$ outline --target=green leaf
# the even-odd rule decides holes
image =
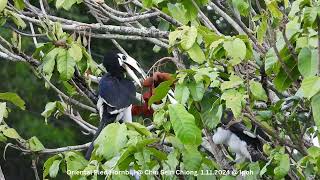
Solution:
[[[170,104],[169,107],[169,114],[173,129],[176,135],[181,141],[184,144],[198,145],[202,143],[201,134],[201,130],[196,126],[195,119],[185,108],[183,105],[179,104]]]
[[[63,80],[68,80],[72,78],[75,71],[74,67],[76,64],[76,63],[72,57],[67,53],[67,50],[60,48],[57,58],[57,68],[60,74],[60,78]]]
[[[142,135],[149,136],[153,135],[152,134],[147,128],[139,123],[135,122],[131,122],[133,123],[128,123],[126,124],[128,128],[132,128],[134,129]]]
[[[55,48],[52,50],[44,56],[43,61],[43,68],[42,68],[44,73],[47,75],[51,75],[54,69],[55,64],[55,60],[58,54],[60,49],[59,48]]]
[[[7,0],[0,0],[0,12],[2,12],[5,8],[7,4]]]
[[[280,160],[279,166],[274,169],[274,172],[276,179],[280,179],[285,177],[288,173],[290,169],[290,162],[289,155],[287,154],[281,154],[280,157],[279,162]]]
[[[263,16],[261,22],[262,23],[258,26],[257,31],[257,38],[259,43],[261,44],[263,42],[265,35],[267,31],[268,24],[267,23],[267,17],[265,16]]]
[[[166,121],[165,114],[166,113],[165,110],[161,109],[160,110],[155,112],[153,115],[153,120],[154,124],[158,127],[162,125],[164,125],[162,124]]]
[[[317,17],[318,11],[318,7],[305,7],[304,14],[304,27],[308,27],[312,26],[315,21]]]
[[[182,38],[184,31],[180,30],[177,30],[170,32],[169,37],[169,45],[171,46],[175,45],[176,41]]]
[[[315,146],[311,146],[313,147],[308,148],[307,153],[308,151],[308,156],[309,156],[315,159],[319,157],[320,155],[320,148]]]
[[[241,15],[246,16],[247,16],[250,10],[249,9],[250,7],[248,3],[244,0],[232,0],[232,3],[235,8],[239,11]]]
[[[312,111],[313,115],[313,118],[317,127],[320,128],[320,95],[319,93],[317,94],[316,95],[312,97],[311,102]]]
[[[182,4],[180,3],[176,3],[174,4],[168,3],[168,9],[171,15],[174,19],[178,21],[184,25],[188,23],[189,21],[186,16],[186,10]]]
[[[14,0],[14,6],[19,10],[23,10],[25,7],[24,0]]]
[[[244,42],[241,39],[237,38],[231,41],[224,41],[224,42],[223,46],[226,51],[228,56],[232,58],[230,62],[232,64],[230,65],[235,65],[241,62],[246,56],[246,46]]]
[[[73,5],[78,2],[82,2],[81,1],[75,0],[57,0],[56,3],[56,8],[58,9],[62,7],[63,9],[68,10],[73,6],[71,5]]]
[[[221,84],[221,90],[223,91],[227,89],[238,87],[239,85],[243,84],[243,80],[238,76],[234,75],[232,75],[229,77],[229,81],[225,81],[222,83]]]
[[[145,8],[149,8],[152,7],[153,1],[154,0],[142,0],[142,3]]]
[[[320,88],[320,77],[314,76],[312,77],[308,77],[304,79],[303,80],[301,84],[301,86],[303,93],[304,97],[308,98],[309,99],[319,92]]]
[[[292,83],[293,82],[289,77],[285,70],[281,67],[273,81],[273,82],[275,85],[276,89],[280,91],[281,92],[285,91]],[[285,60],[284,60],[288,70],[289,70],[289,73],[294,81],[298,78],[300,74],[297,66],[298,66],[296,61],[293,61],[295,60],[290,58]]]
[[[197,37],[197,28],[193,26],[191,26],[182,37],[181,43],[181,47],[185,50],[187,50],[191,48],[195,42]]]
[[[7,92],[5,93],[0,93],[0,99],[8,101],[19,107],[20,109],[25,110],[25,102],[15,93]]]
[[[220,101],[218,100],[216,100],[213,104],[211,108],[203,113],[201,115],[202,120],[205,125],[208,129],[213,129],[220,123],[223,112],[223,108],[221,104],[220,106]]]
[[[274,18],[278,19],[282,19],[282,15],[283,16],[280,10],[279,9],[278,4],[277,6],[277,1],[275,0],[266,0],[266,4],[268,9],[271,13]]]
[[[189,97],[190,93],[190,92],[187,85],[184,83],[180,84],[177,84],[175,88],[174,95],[175,98],[179,103],[184,105],[187,101]]]
[[[55,178],[57,176],[59,169],[59,165],[60,167],[61,160],[54,160],[52,164],[49,169],[49,176],[53,178]]]
[[[55,155],[53,156],[46,160],[46,161],[43,166],[43,179],[45,179],[45,177],[49,174],[49,170],[55,160],[59,158],[61,159],[61,156],[59,155]]]
[[[11,128],[10,128],[3,130],[3,134],[7,137],[14,139],[17,139],[22,138],[20,136],[15,129]]]
[[[95,149],[96,149],[95,154],[100,157],[104,157],[106,160],[110,159],[119,153],[121,149],[125,147],[128,140],[127,137],[128,131],[127,133],[127,128],[125,124],[113,123],[111,124],[110,124],[102,130],[100,134],[97,138],[94,143]]]
[[[246,95],[243,94],[234,89],[231,89],[227,90],[222,94],[221,99],[225,100],[226,102],[226,107],[231,109],[233,113],[236,118],[240,116],[241,114],[242,107],[242,103],[245,102]]]
[[[201,64],[206,60],[205,55],[201,48],[200,47],[197,43],[194,43],[193,45],[187,52],[191,59],[196,62],[200,64]]]
[[[4,135],[0,133],[0,142],[6,142],[7,140],[7,139]]]
[[[202,158],[201,154],[200,153],[197,148],[197,146],[193,146],[187,145],[185,149],[182,153],[183,157],[183,163],[185,166],[186,170],[192,171],[196,171],[199,170],[201,164]]]
[[[167,94],[170,89],[171,84],[172,86],[173,81],[171,80],[167,81],[165,81],[159,84],[159,86],[157,86],[154,90],[154,95],[151,96],[148,102],[149,107],[150,106],[154,103],[162,100]]]
[[[317,55],[312,55],[312,51],[307,47],[303,47],[305,48],[302,48],[298,56],[298,68],[301,74],[305,77],[307,77],[316,75],[317,71],[318,65]],[[315,52],[314,52],[315,54],[317,53]]]
[[[200,101],[202,99],[205,92],[205,90],[203,82],[196,82],[192,81],[188,83],[188,87],[190,91],[192,97],[194,101]]]
[[[82,57],[82,48],[76,43],[72,43],[69,49],[68,50],[68,56],[72,57],[76,62],[77,62],[81,61]]]
[[[0,103],[0,124],[1,124],[3,120],[6,115],[7,112],[6,107],[6,103],[4,102],[2,103]]]
[[[266,93],[261,84],[262,83],[257,82],[253,80],[252,80],[249,82],[250,90],[253,95],[257,100],[268,101],[268,98]]]
[[[44,149],[45,149],[45,148],[42,143],[41,143],[37,137],[34,136],[32,137],[28,140],[28,145],[30,150],[34,152],[41,151]]]
[[[22,28],[22,29],[26,28],[26,26],[25,22],[21,19],[19,15],[11,11],[8,11],[10,15],[10,16],[13,21],[17,26]]]
[[[65,153],[65,158],[67,166],[67,170],[70,171],[76,171],[81,170],[86,167],[88,163],[86,159],[77,152],[70,151]]]

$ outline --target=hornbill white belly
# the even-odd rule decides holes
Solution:
[[[133,101],[134,102],[136,94],[136,89],[134,83],[126,77],[126,74],[130,76],[137,84],[141,86],[141,84],[138,78],[134,73],[133,69],[144,76],[143,72],[140,68],[138,64],[134,59],[127,55],[122,54],[120,53],[112,52],[106,54],[103,61],[103,65],[108,72],[100,79],[99,84],[99,98],[97,103],[97,107],[99,111],[100,121],[98,129],[88,150],[86,154],[86,159],[90,159],[92,152],[94,148],[94,142],[104,127],[109,124],[113,122],[121,120],[125,122],[132,122],[132,117],[131,110]]]

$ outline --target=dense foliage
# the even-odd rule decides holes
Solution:
[[[147,105],[158,104],[151,120],[140,117],[133,123],[113,123],[104,128],[95,143],[93,155],[89,161],[85,160],[81,151],[88,147],[89,143],[52,149],[47,148],[35,135],[28,139],[23,139],[21,133],[6,123],[17,108],[12,108],[11,103],[24,111],[30,102],[13,92],[0,92],[0,141],[5,144],[5,150],[11,147],[31,157],[34,167],[39,156],[47,153],[51,155],[45,162],[40,172],[44,178],[67,177],[74,179],[97,179],[107,174],[79,174],[70,172],[112,171],[117,172],[136,170],[142,179],[230,179],[241,177],[248,179],[303,179],[320,177],[319,163],[320,153],[318,138],[320,123],[320,2],[316,0],[225,0],[218,1],[202,0],[128,0],[101,1],[97,0],[66,0],[14,1],[0,0],[0,25],[7,34],[0,34],[0,61],[8,60],[17,63],[25,63],[33,71],[33,75],[42,80],[44,86],[59,96],[53,101],[47,102],[41,114],[44,120],[43,126],[47,126],[49,117],[72,119],[85,133],[94,134],[96,127],[91,124],[99,121],[95,104],[97,100],[96,93],[97,82],[89,77],[102,75],[99,56],[95,55],[95,50],[100,52],[104,44],[95,43],[95,39],[101,40],[110,39],[114,46],[126,54],[125,50],[135,51],[134,43],[148,42],[154,45],[144,47],[144,57],[152,58],[154,54],[161,53],[162,58],[152,65],[149,60],[142,63],[149,75],[158,70],[165,71],[172,71],[173,66],[163,66],[168,61],[175,65],[173,79],[161,83],[154,91]],[[256,125],[267,134],[269,141],[264,142],[263,153],[265,157],[255,162],[233,163],[235,157],[227,148],[213,143],[212,137],[226,110],[231,111],[234,115],[234,121],[244,123],[249,130]],[[133,177],[126,174],[118,175],[112,174],[107,177],[113,179],[129,179]],[[89,11],[90,17],[80,19],[78,10]],[[178,103],[173,103],[168,96],[172,90]],[[35,178],[39,177],[38,170],[34,168]],[[118,39],[129,43],[118,44]],[[24,76],[18,72],[15,76]]]

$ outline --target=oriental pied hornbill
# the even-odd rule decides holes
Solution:
[[[213,136],[213,142],[217,144],[224,144],[228,146],[232,152],[236,154],[235,162],[242,162],[246,159],[252,161],[263,160],[267,160],[263,154],[263,143],[261,142],[262,138],[265,141],[269,141],[269,137],[258,127],[254,125],[251,131],[241,122],[234,121],[234,117],[232,112],[228,110],[225,110],[225,115],[226,116],[222,117],[220,127],[218,127],[216,132]],[[251,132],[253,129],[254,133]]]
[[[134,102],[136,94],[136,90],[135,86],[133,82],[127,78],[128,74],[141,88],[141,84],[138,77],[135,75],[134,70],[144,77],[144,72],[139,66],[136,60],[129,56],[121,53],[115,52],[109,52],[104,56],[103,65],[107,72],[99,81],[99,86],[97,107],[99,111],[100,119],[100,123],[92,142],[86,154],[86,159],[90,159],[92,152],[94,148],[94,142],[104,127],[109,124],[113,122],[121,120],[125,122],[132,122],[132,117],[131,110],[133,101]]]

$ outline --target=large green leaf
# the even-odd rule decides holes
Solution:
[[[2,12],[5,8],[7,4],[7,0],[0,0],[0,12]]]
[[[290,159],[288,154],[282,154],[278,156],[281,156],[277,158],[280,158],[276,160],[280,161],[279,162],[279,166],[274,169],[274,172],[276,179],[281,179],[285,177],[288,173],[290,169]]]
[[[252,93],[255,98],[255,99],[260,100],[267,101],[268,99],[267,95],[261,84],[262,83],[257,82],[253,80],[252,79],[249,83],[251,93]]]
[[[174,4],[168,3],[168,9],[172,17],[181,23],[185,25],[185,23],[186,25],[189,21],[186,16],[186,10],[182,4],[180,3],[176,3]]]
[[[182,152],[183,158],[183,162],[185,166],[186,170],[192,171],[196,171],[199,170],[201,164],[202,158],[201,154],[200,153],[197,148],[197,146],[193,146],[188,145],[184,146],[186,147],[184,151]]]
[[[0,125],[6,115],[7,112],[6,107],[6,103],[5,102],[1,103],[0,104]]]
[[[289,76],[285,70],[281,67],[278,73],[274,79],[273,82],[275,85],[276,89],[280,91],[281,92],[285,91],[292,83],[294,81],[298,78],[300,74],[297,66],[298,66],[296,61],[294,59],[290,58],[289,58],[285,60],[285,65],[287,68],[289,72],[287,72],[291,75],[292,79]]]
[[[308,98],[309,99],[319,92],[320,88],[320,77],[314,76],[312,77],[308,77],[304,79],[303,80],[301,84],[301,86],[303,93],[304,97]]]
[[[67,50],[60,48],[57,58],[57,68],[60,74],[60,78],[63,80],[68,80],[72,78],[75,71],[74,66],[75,68],[76,63],[74,59],[67,53]]]
[[[302,48],[298,56],[298,68],[301,74],[305,77],[313,76],[317,73],[318,65],[317,53],[316,52],[312,52],[310,48],[306,47],[304,48]]]
[[[171,80],[167,81],[165,81],[159,84],[160,85],[156,87],[154,91],[154,95],[151,96],[148,102],[149,107],[150,106],[154,103],[160,101],[165,97],[166,97],[167,94],[170,89],[171,84],[172,86],[173,81]]]
[[[223,46],[227,53],[227,57],[228,55],[231,59],[230,63],[233,65],[235,65],[241,62],[246,56],[246,46],[244,42],[241,39],[237,38],[236,39],[224,42]]]
[[[82,48],[76,43],[72,43],[69,49],[68,50],[68,55],[70,56],[77,62],[81,61],[82,57]]]
[[[231,75],[229,79],[229,81],[225,81],[222,83],[221,84],[221,90],[223,91],[227,89],[233,88],[243,84],[243,80],[238,76],[234,75]]]
[[[192,47],[196,40],[197,36],[197,28],[193,26],[191,26],[185,33],[182,37],[181,43],[181,47],[185,50],[188,50]]]
[[[204,62],[206,60],[205,55],[201,48],[200,47],[197,43],[194,43],[193,45],[187,52],[191,59],[196,62],[200,64]]]
[[[25,110],[25,102],[15,93],[8,92],[4,93],[0,93],[0,99],[8,101],[14,104],[20,108],[20,109]]]
[[[246,101],[245,100],[246,96],[243,94],[234,89],[231,89],[227,90],[222,94],[221,99],[225,100],[226,102],[226,107],[231,109],[235,117],[239,117],[241,114],[242,107],[242,103]]]
[[[61,161],[61,155],[60,157],[61,153],[60,155],[55,155],[46,160],[46,161],[43,166],[43,178],[44,180],[46,176],[49,175],[50,168],[55,160],[60,159]]]
[[[2,132],[5,136],[13,139],[17,139],[22,138],[20,136],[15,129],[11,128],[7,128],[9,129],[2,130],[4,131]]]
[[[64,153],[67,166],[67,170],[70,171],[76,171],[82,169],[87,166],[88,163],[86,159],[84,159],[84,157],[77,152],[70,151],[65,153]]]
[[[222,116],[223,110],[222,105],[220,105],[220,101],[218,100],[216,100],[212,105],[212,107],[208,110],[201,114],[201,117],[203,122],[208,129],[214,129],[220,122]]]
[[[57,9],[62,8],[66,9],[64,10],[69,10],[72,6],[73,4],[81,2],[81,0],[57,0],[55,6],[56,4],[56,7]]]
[[[203,82],[195,82],[193,81],[188,83],[188,87],[190,91],[192,97],[194,101],[200,101],[203,97],[205,90]]]
[[[32,151],[37,152],[35,151],[40,151],[44,149],[45,149],[45,148],[38,138],[34,136],[32,137],[27,141],[28,143],[29,149]]]
[[[190,93],[190,92],[187,85],[184,83],[180,84],[178,84],[176,85],[174,94],[175,98],[179,103],[184,105],[187,101],[189,97]]]
[[[57,176],[59,169],[59,165],[60,167],[61,160],[54,160],[52,164],[49,169],[49,176],[53,178],[55,178]]]
[[[101,156],[108,160],[109,159],[113,157],[119,153],[121,149],[125,147],[128,140],[127,137],[127,128],[125,124],[113,123],[111,124],[110,124],[102,130],[100,134],[94,143],[95,149],[95,153],[96,155],[101,157]]]
[[[127,123],[127,127],[129,128],[133,128],[134,130],[138,132],[142,135],[149,136],[153,135],[152,134],[147,128],[147,127],[144,126],[137,122],[133,122],[131,123]]]
[[[318,14],[318,7],[305,7],[304,16],[304,27],[308,27],[312,26],[316,19]]]
[[[250,7],[246,0],[232,0],[232,3],[235,8],[239,11],[241,15],[246,16],[247,16],[250,10],[249,9]]]
[[[317,94],[316,95],[312,97],[311,102],[312,111],[313,115],[313,118],[317,127],[320,128],[320,95],[319,93]]]
[[[283,15],[282,14],[282,13],[279,8],[277,4],[277,1],[275,0],[266,0],[266,4],[269,11],[271,12],[272,16],[273,17],[277,19],[281,19]]]
[[[201,130],[196,126],[195,119],[185,108],[183,105],[179,104],[170,104],[169,107],[169,113],[171,124],[172,122],[173,129],[176,135],[181,141],[181,142],[185,144],[198,145],[202,142],[201,135]]]
[[[42,68],[44,73],[47,75],[53,74],[52,73],[54,69],[56,56],[58,55],[60,49],[59,48],[55,48],[52,50],[44,56],[43,61],[43,68]]]

